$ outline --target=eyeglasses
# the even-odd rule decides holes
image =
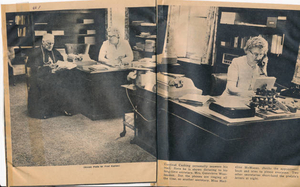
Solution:
[[[45,44],[49,46],[52,45],[54,45],[54,42],[45,41]]]
[[[116,37],[118,36],[115,35],[108,35],[109,38]]]
[[[261,54],[257,53],[253,53],[250,49],[249,51],[253,56],[258,57],[262,57],[266,54],[263,53],[259,53]]]

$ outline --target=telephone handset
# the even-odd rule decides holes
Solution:
[[[260,59],[262,60],[257,61],[257,65],[261,68],[265,66],[266,65],[267,55],[266,54]]]

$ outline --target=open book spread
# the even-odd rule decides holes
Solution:
[[[96,0],[86,1],[43,3],[33,3],[2,5],[3,60],[4,68],[5,115],[7,186],[48,186],[137,183],[150,183],[154,186],[196,186],[215,187],[300,186],[300,86],[295,80],[300,67],[300,7],[286,5],[225,3],[176,0],[146,0],[140,1]]]

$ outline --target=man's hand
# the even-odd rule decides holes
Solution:
[[[61,68],[56,64],[52,63],[47,63],[43,65],[43,67],[47,67],[50,68],[51,73],[55,73],[57,71],[63,69]]]
[[[58,67],[56,68],[51,70],[51,73],[55,73],[60,70],[62,70],[62,68]]]

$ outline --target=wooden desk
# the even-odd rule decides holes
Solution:
[[[136,131],[134,139],[130,142],[138,145],[142,148],[150,153],[155,156],[157,155],[156,146],[156,124],[157,120],[156,115],[156,95],[152,92],[142,89],[138,88],[133,85],[122,85],[125,91],[132,103],[136,110],[134,110],[134,124]]]
[[[168,99],[158,94],[157,99],[157,127],[158,159],[164,160],[183,161],[210,162],[223,162],[244,163],[267,164],[276,164],[299,165],[300,161],[299,153],[300,151],[300,119],[299,112],[293,117],[277,119],[264,120],[263,118],[257,117],[238,119],[231,119],[221,115],[205,107],[195,107],[173,100]],[[139,91],[155,95],[149,91],[144,90]]]
[[[158,140],[158,144],[162,145],[158,155],[159,159],[181,160],[190,161],[213,162],[230,162],[245,163],[268,164],[300,164],[300,159],[297,155],[300,151],[300,126],[299,113],[295,117],[267,120],[257,117],[238,119],[230,119],[206,108],[198,108],[170,100],[166,101],[168,107],[168,111],[162,107],[158,113],[158,118],[162,122],[158,121],[158,137],[163,137]],[[168,127],[163,126],[163,122],[168,119]],[[166,151],[167,141],[169,146],[168,154]],[[165,134],[169,134],[166,140],[165,135]]]
[[[108,70],[89,71],[85,71],[82,69],[77,69],[76,77],[78,77],[76,85],[78,89],[77,94],[77,99],[74,100],[79,102],[76,104],[79,109],[79,112],[83,114],[93,120],[108,118],[114,118],[123,116],[124,112],[130,111],[132,108],[126,96],[125,90],[120,85],[128,84],[127,75],[132,71],[136,69],[135,67],[121,68],[114,68],[108,67]],[[133,66],[137,66],[141,63],[137,62],[132,62]],[[150,66],[150,70],[155,68],[155,66]]]
[[[293,113],[289,116],[280,118],[270,119],[264,119],[260,117],[257,116],[244,118],[230,118],[216,112],[208,108],[208,105],[206,105],[202,107],[198,107],[187,104],[181,103],[178,101],[174,100],[170,100],[170,102],[172,102],[176,104],[186,108],[198,114],[202,115],[206,117],[214,120],[227,126],[234,126],[245,125],[251,123],[263,123],[269,121],[281,121],[295,119],[299,119],[300,117],[300,113],[299,109],[296,113]]]
[[[129,101],[126,97],[125,91],[120,86],[124,84],[128,84],[127,77],[128,74],[135,69],[135,66],[141,66],[145,65],[150,66],[149,68],[154,69],[155,67],[153,63],[149,64],[142,64],[139,62],[132,62],[133,67],[123,68],[114,68],[107,66],[107,70],[88,71],[91,66],[97,63],[94,61],[85,61],[77,64],[77,68],[69,70],[66,69],[58,71],[54,74],[49,74],[47,78],[44,77],[30,89],[28,106],[29,116],[38,118],[51,117],[58,115],[62,115],[64,110],[73,113],[81,113],[91,119],[94,120],[110,118],[117,118],[122,117],[123,113],[130,109]],[[38,102],[40,98],[44,98],[48,96],[45,100],[50,102],[45,104]],[[37,86],[37,84],[42,85],[46,85],[41,92]],[[38,78],[36,77],[31,79],[30,83],[35,83]],[[43,111],[44,107],[48,110]],[[47,87],[50,83],[52,84]]]
[[[74,84],[77,89],[74,98],[74,105],[78,108],[78,112],[88,117],[93,120],[97,120],[101,119],[110,118],[122,117],[124,111],[130,109],[128,100],[126,97],[125,91],[120,86],[128,83],[127,76],[132,70],[131,68],[129,69],[113,69],[91,72],[81,70],[77,69],[75,73],[75,77],[76,81]]]

